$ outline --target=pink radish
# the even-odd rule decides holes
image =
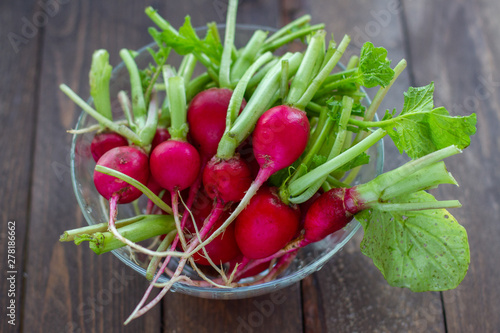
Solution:
[[[221,200],[224,202],[236,202],[241,200],[244,196],[245,192],[252,183],[251,172],[245,161],[238,156],[235,156],[228,160],[222,160],[216,157],[212,158],[204,169],[203,176],[203,182],[205,190],[210,198]]]
[[[113,148],[118,147],[124,146],[128,146],[129,144],[126,138],[114,132],[100,132],[95,135],[91,143],[90,149],[93,157],[96,162],[98,161],[100,157]]]
[[[221,266],[220,265],[233,259],[241,254],[235,238],[235,228],[233,223],[228,228],[205,247],[207,254],[215,265]],[[204,251],[201,250],[193,254],[193,259],[197,264],[206,265],[210,265],[210,263],[206,257]],[[215,223],[209,235],[224,222],[229,215],[228,213],[223,213]]]
[[[366,208],[366,205],[355,188],[334,188],[319,196],[309,208],[304,221],[304,231],[302,246],[319,241],[336,231],[341,229],[347,225],[353,218],[355,214]]]
[[[267,257],[275,253],[281,249],[296,235],[299,226],[300,212],[298,207],[285,205],[280,199],[276,192],[276,188],[272,188],[262,187],[251,200],[247,207],[238,216],[235,223],[235,234],[238,245],[244,256],[250,259],[258,259]]]
[[[200,147],[200,153],[210,158],[216,153],[219,142],[225,131],[227,110],[233,93],[232,90],[224,88],[212,88],[199,93],[191,100],[187,113],[187,119],[190,126],[190,133],[196,145]],[[246,104],[243,99],[240,109],[240,113]]]
[[[152,152],[150,158],[150,166],[153,177],[160,186],[172,192],[188,188],[197,178],[200,167],[200,156],[194,147],[186,141],[182,141],[171,139],[158,145]]]
[[[133,178],[143,184],[147,184],[150,175],[149,168],[148,157],[140,148],[129,146],[117,147],[110,150],[101,157],[97,164],[116,170]],[[141,196],[142,192],[125,182],[114,177],[94,171],[94,183],[99,193],[105,198],[109,200],[115,196],[119,204],[129,203],[135,200]]]
[[[170,133],[169,133],[167,128],[163,128],[159,127],[156,131],[151,144],[151,150],[152,150],[161,143],[171,138]]]

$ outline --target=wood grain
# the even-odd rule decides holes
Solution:
[[[28,26],[37,8],[33,3],[19,2],[11,5],[3,1],[0,5],[0,47],[1,53],[0,72],[0,139],[2,146],[0,153],[0,188],[2,192],[0,208],[0,266],[2,270],[2,280],[0,284],[1,306],[0,332],[19,332],[22,318],[22,304],[24,288],[24,266],[26,231],[28,227],[28,212],[30,204],[29,196],[33,156],[34,131],[37,117],[38,75],[40,68],[39,56],[41,36],[38,28]]]
[[[359,248],[362,235],[361,230],[341,253],[337,255],[318,273],[304,281],[302,285],[306,332],[316,332],[320,329],[329,332],[413,331],[440,332],[444,330],[444,324],[439,293],[416,294],[409,291],[390,287],[370,259],[362,255]],[[388,57],[393,60],[393,66],[403,58],[407,58],[400,6],[397,1],[369,1],[358,0],[349,2],[335,1],[301,1],[297,3],[296,15],[311,13],[314,22],[326,22],[326,30],[333,33],[338,40],[345,34],[351,35],[352,42],[347,54],[357,54],[364,43],[370,41],[377,46],[384,46],[388,51]],[[410,84],[411,74],[407,69],[398,79],[389,92],[379,110],[381,116],[385,109],[401,108],[403,100],[403,92],[407,90]],[[402,164],[407,158],[399,154],[388,138],[385,142],[386,153],[385,169],[389,170]],[[376,90],[368,90],[369,95],[373,96]]]
[[[447,163],[449,169],[460,184],[461,188],[443,187],[435,194],[442,198],[457,198],[462,202],[463,208],[451,211],[468,232],[471,254],[471,262],[468,273],[463,282],[456,290],[443,292],[447,327],[450,332],[497,332],[500,326],[500,319],[497,315],[500,311],[500,291],[498,287],[500,272],[497,254],[500,250],[499,203],[500,193],[497,186],[500,182],[500,174],[497,166],[500,161],[498,153],[500,148],[497,132],[500,122],[500,105],[498,97],[500,92],[500,74],[499,70],[500,49],[499,24],[494,13],[499,13],[499,4],[494,1],[456,1],[447,3],[428,1],[405,1],[405,13],[407,11],[410,48],[413,60],[413,70],[417,84],[423,85],[435,80],[437,101],[455,115],[464,115],[476,111],[478,119],[478,131],[463,154]]]

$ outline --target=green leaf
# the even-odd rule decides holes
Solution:
[[[390,67],[391,61],[387,59],[387,50],[382,47],[375,47],[371,42],[367,42],[363,46],[361,50],[358,70],[358,74],[362,80],[364,87],[371,88],[379,85],[383,87],[387,86],[391,81],[394,76],[394,70]]]
[[[220,64],[222,52],[222,46],[219,40],[214,36],[212,30],[208,29],[205,39],[200,39],[196,33],[195,29],[192,27],[190,17],[186,16],[184,24],[179,29],[178,34],[169,30],[163,30],[159,36],[154,29],[150,29],[150,32],[156,41],[160,41],[171,47],[180,55],[185,55],[192,53],[204,54],[210,58],[216,65]]]
[[[407,155],[413,159],[421,157],[438,150],[455,144],[460,149],[466,148],[470,143],[470,136],[475,135],[477,118],[475,114],[463,117],[461,116],[452,117],[445,108],[441,107],[430,111],[426,111],[407,113],[394,118],[392,122],[387,126],[382,127],[388,131],[388,134],[394,142],[400,152],[406,151]]]
[[[470,260],[470,254],[466,231],[446,209],[440,209],[413,211],[384,212],[373,209],[364,211],[356,215],[356,219],[361,223],[364,229],[364,237],[361,243],[361,252],[371,258],[391,286],[405,287],[417,292],[426,291],[439,291],[452,289],[458,286],[465,276]],[[411,202],[421,202],[436,201],[432,195],[424,191],[420,191],[404,197],[400,197],[398,201]]]
[[[434,108],[433,99],[434,88],[434,84],[432,81],[429,85],[421,87],[410,87],[407,92],[404,93],[404,103],[403,108],[401,114],[411,113],[418,112],[430,112]]]

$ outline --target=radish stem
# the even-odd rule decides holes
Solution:
[[[238,0],[229,0],[227,17],[226,22],[225,34],[224,45],[219,72],[219,82],[221,88],[232,88],[231,85],[230,66],[231,68],[231,54],[233,49],[236,23],[236,16],[238,4]]]

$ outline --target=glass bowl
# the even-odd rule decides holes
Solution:
[[[172,291],[198,297],[214,299],[238,299],[252,297],[272,292],[291,285],[322,268],[326,262],[333,258],[354,235],[360,229],[359,221],[353,220],[344,228],[321,241],[310,245],[300,250],[298,255],[286,271],[281,274],[277,279],[270,282],[249,286],[225,289],[202,287],[196,287],[176,282],[172,287]],[[90,152],[90,144],[94,134],[90,133],[74,135],[71,150],[71,172],[73,187],[78,203],[85,218],[89,225],[108,222],[108,202],[99,195],[93,183],[93,175],[95,163]],[[367,182],[383,172],[384,154],[383,142],[381,141],[374,146],[368,152],[371,157],[370,164],[364,165],[355,182]],[[111,80],[110,92],[113,97],[121,90],[129,91],[128,71],[122,63],[114,68]],[[131,252],[126,247],[111,252],[125,264],[145,277],[146,271],[145,266],[141,265],[131,257]],[[236,32],[236,46],[243,46],[249,39],[256,29],[271,30],[276,29],[247,25],[238,25]],[[151,44],[139,50],[136,60],[140,68],[145,68],[152,60],[146,48],[155,46]],[[134,205],[119,205],[118,219],[128,218],[136,215]],[[97,123],[83,111],[77,122],[76,129],[82,129]],[[112,106],[116,120],[124,117],[117,100],[113,100]],[[177,59],[169,58],[169,63],[177,66],[180,62],[180,57]],[[160,283],[168,281],[168,276],[164,275],[159,278]],[[364,102],[367,106],[371,101],[366,97]],[[223,37],[223,25],[220,32]],[[190,274],[189,267],[184,268]]]

